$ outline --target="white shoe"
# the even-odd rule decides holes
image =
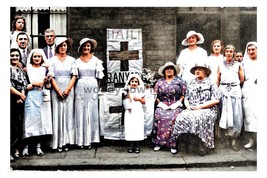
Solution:
[[[13,159],[12,155],[10,155],[10,161],[14,161],[14,157]]]
[[[171,152],[172,154],[176,154],[177,153],[177,149],[173,148],[171,148]]]
[[[253,139],[249,139],[249,144],[248,142],[245,146],[244,144],[244,148],[248,149],[254,146],[254,140]]]
[[[42,149],[38,147],[36,150],[37,152],[38,157],[39,156],[43,156],[44,154],[42,150],[40,150]]]
[[[22,154],[22,156],[29,156],[28,149],[29,148],[24,148]]]
[[[159,146],[155,146],[154,149],[154,151],[159,151],[161,147]]]

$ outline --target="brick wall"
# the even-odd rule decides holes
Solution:
[[[210,44],[215,39],[222,39],[227,44],[233,44],[238,49],[244,50],[247,42],[256,40],[257,22],[257,13],[256,8],[250,8],[228,7],[224,8],[216,7],[109,7],[69,7],[69,36],[73,38],[74,42],[72,53],[73,57],[78,57],[77,50],[81,38],[88,37],[95,38],[98,42],[98,46],[96,50],[95,55],[105,62],[106,58],[106,28],[142,28],[144,67],[147,67],[155,71],[167,61],[176,62],[176,59],[183,47],[180,42],[185,38],[186,34],[189,30],[194,30],[203,34],[205,41],[202,45],[210,54]]]

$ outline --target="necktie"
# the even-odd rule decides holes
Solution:
[[[27,64],[27,60],[25,48],[23,51],[22,60],[23,64],[27,65],[25,64]]]
[[[49,50],[49,58],[51,58],[53,56],[52,51],[52,47],[50,47]]]

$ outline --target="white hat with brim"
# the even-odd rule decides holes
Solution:
[[[71,45],[69,46],[72,46],[73,40],[71,38],[61,37],[56,37],[55,46],[55,48],[59,47],[57,46],[64,42],[69,41],[67,42]]]
[[[200,33],[198,33],[194,31],[189,31],[186,36],[186,37],[182,42],[181,44],[184,46],[189,46],[189,43],[187,42],[188,38],[194,35],[196,35],[198,38],[198,42],[197,40],[196,44],[200,44],[204,43],[204,38],[202,34]]]
[[[158,69],[158,73],[159,75],[164,76],[164,73],[163,73],[166,67],[171,66],[173,66],[176,71],[176,74],[179,74],[180,73],[180,69],[178,65],[176,65],[172,62],[168,62],[166,63]]]
[[[209,65],[208,65],[204,63],[198,63],[200,64],[196,63],[194,67],[192,67],[190,71],[194,76],[195,74],[196,67],[197,68],[203,68],[207,77],[210,77],[208,76],[212,73],[211,72]]]
[[[93,39],[89,38],[82,38],[84,39],[80,40],[80,44],[77,51],[79,52],[77,53],[79,53],[81,46],[85,43],[89,41],[92,43],[93,47],[91,48],[95,49],[97,46],[97,41]]]

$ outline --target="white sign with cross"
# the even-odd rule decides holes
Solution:
[[[108,139],[117,139],[121,140],[124,139],[124,109],[122,105],[122,90],[128,77],[132,73],[137,73],[141,75],[143,66],[142,49],[142,29],[107,29],[107,92],[100,94],[99,100],[100,106],[100,125],[101,135]]]

